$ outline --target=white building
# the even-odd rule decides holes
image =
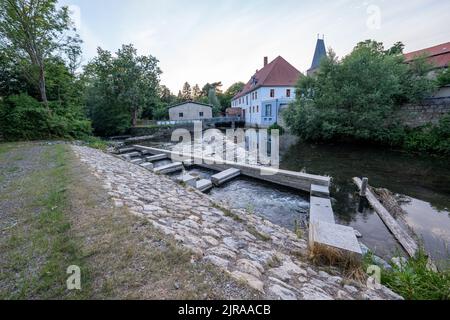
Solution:
[[[192,101],[187,101],[189,102],[184,102],[173,106],[169,108],[169,117],[171,121],[190,121],[197,120],[212,119],[212,106]]]
[[[299,71],[280,56],[268,64],[267,56],[264,59],[264,67],[255,73],[250,80],[245,86],[243,90],[232,99],[232,108],[241,108],[243,117],[248,126],[268,127],[273,124],[279,122],[280,112],[295,100],[295,86],[297,82],[302,75]]]

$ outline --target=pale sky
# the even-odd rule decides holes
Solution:
[[[331,47],[341,57],[349,53],[356,43],[369,38],[384,42],[387,47],[400,40],[406,45],[406,51],[412,51],[450,41],[450,0],[375,0],[369,1],[347,0],[138,0],[61,0],[60,4],[70,6],[83,42],[83,59],[85,63],[94,57],[98,46],[114,52],[123,44],[133,43],[141,55],[150,54],[158,58],[162,70],[161,83],[169,87],[176,94],[185,81],[202,86],[208,82],[222,81],[225,89],[234,82],[240,81],[247,82],[257,69],[261,69],[264,56],[268,56],[270,61],[280,55],[303,73],[310,67],[318,34],[324,34],[327,48]]]

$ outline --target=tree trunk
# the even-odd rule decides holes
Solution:
[[[138,112],[138,108],[133,108],[132,111],[132,127],[136,127],[137,125]]]
[[[48,107],[48,102],[46,92],[45,73],[43,64],[40,64],[39,67],[39,91],[40,89],[41,98],[45,106]]]

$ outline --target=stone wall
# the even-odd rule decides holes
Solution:
[[[431,101],[422,103],[417,105],[406,105],[401,107],[396,113],[396,117],[404,124],[412,128],[419,127],[430,123],[437,124],[442,117],[450,112],[450,99],[446,100],[440,100],[436,102]]]

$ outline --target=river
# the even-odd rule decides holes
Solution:
[[[360,212],[356,186],[352,182],[352,177],[369,177],[370,186],[386,188],[393,192],[405,196],[406,201],[401,205],[406,213],[405,219],[407,223],[415,232],[428,253],[441,266],[449,263],[450,235],[450,163],[449,159],[414,155],[385,148],[364,145],[334,144],[313,144],[297,142],[293,137],[283,135],[280,152],[281,159],[280,168],[295,171],[302,171],[313,174],[332,176],[331,192],[336,219],[339,224],[351,226],[358,230],[363,236],[360,240],[378,255],[387,259],[404,253],[400,246],[378,216],[369,206]],[[295,225],[304,226],[307,220],[309,205],[309,195],[285,188],[246,178],[239,178],[209,192],[213,198],[227,202],[234,207],[247,209],[256,213],[273,222],[293,230]],[[202,169],[194,169],[195,173],[207,177],[215,173]],[[164,147],[171,147],[166,142],[150,142],[146,145]]]

